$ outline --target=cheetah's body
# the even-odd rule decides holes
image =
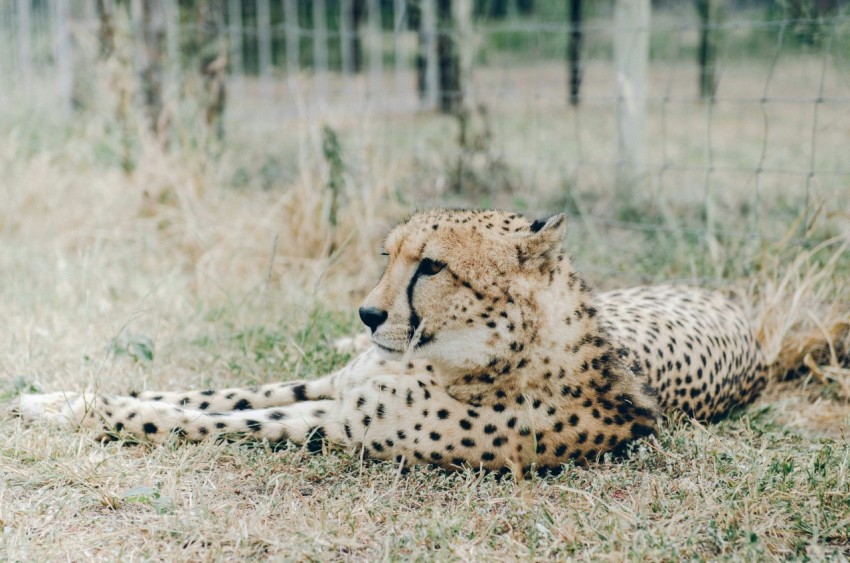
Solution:
[[[654,432],[658,408],[681,409],[701,419],[715,419],[735,405],[748,403],[764,385],[766,369],[759,346],[742,311],[723,296],[695,288],[653,286],[593,295],[561,250],[564,216],[533,222],[519,215],[493,211],[431,211],[417,214],[394,230],[385,242],[390,261],[379,284],[368,297],[360,315],[371,328],[374,346],[333,375],[311,381],[267,385],[259,388],[179,393],[145,393],[124,397],[54,394],[22,397],[21,414],[99,429],[110,435],[127,433],[160,441],[175,432],[193,441],[228,432],[305,443],[313,436],[360,448],[372,458],[496,469],[556,468],[571,459],[581,463],[607,452],[622,453],[631,441]]]

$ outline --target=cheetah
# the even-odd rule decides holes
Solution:
[[[562,249],[567,220],[562,213],[541,221],[503,211],[438,209],[419,212],[393,229],[385,240],[386,269],[358,312],[371,336],[371,347],[337,372],[314,380],[267,384],[255,388],[174,392],[147,391],[123,396],[65,392],[22,396],[19,407],[20,416],[93,430],[102,438],[197,441],[235,436],[302,444],[313,450],[327,443],[359,449],[368,458],[410,464],[430,464],[449,469],[469,468],[523,474],[531,470],[556,471],[567,463],[585,464],[607,455],[622,457],[636,440],[655,434],[660,411],[680,410],[699,420],[712,421],[755,399],[773,372],[743,310],[720,293],[668,284],[594,294]]]

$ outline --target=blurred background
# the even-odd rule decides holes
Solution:
[[[598,286],[679,278],[711,286],[748,277],[780,248],[808,248],[847,229],[850,184],[850,6],[838,0],[601,0],[0,0],[0,182],[5,196],[0,221],[8,252],[34,245],[71,252],[119,244],[139,246],[195,273],[197,280],[249,279],[261,284],[297,273],[309,285],[341,275],[341,303],[358,299],[381,267],[373,257],[388,226],[416,208],[435,205],[496,206],[534,214],[567,211],[572,221],[567,247]]]

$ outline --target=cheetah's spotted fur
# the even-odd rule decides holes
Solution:
[[[594,295],[561,250],[566,220],[559,214],[543,222],[500,211],[430,210],[415,215],[389,233],[385,246],[389,259],[384,274],[361,308],[361,316],[372,328],[372,347],[338,372],[316,380],[265,385],[257,388],[175,393],[145,392],[124,397],[62,393],[21,397],[21,415],[96,429],[109,436],[133,435],[161,442],[174,432],[192,441],[227,434],[248,435],[267,440],[314,444],[313,437],[360,448],[371,458],[459,467],[522,471],[531,467],[556,469],[569,460],[581,463],[607,453],[622,454],[630,442],[655,432],[658,409],[680,409],[700,419],[712,420],[753,399],[765,384],[768,368],[744,313],[724,296],[700,289],[670,286],[643,287]]]

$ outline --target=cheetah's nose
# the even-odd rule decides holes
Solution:
[[[359,307],[359,315],[363,323],[370,328],[373,333],[387,319],[388,315],[387,311],[382,310],[374,307]]]

